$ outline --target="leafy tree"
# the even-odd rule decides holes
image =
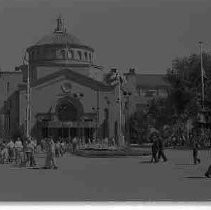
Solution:
[[[201,91],[201,70],[200,55],[193,54],[188,57],[176,58],[172,63],[172,68],[168,69],[166,77],[171,84],[171,88],[170,92],[169,99],[174,107],[177,115],[179,116],[184,113],[192,118],[200,107]],[[203,53],[203,66],[205,70],[205,79],[204,77],[205,84],[205,101],[206,105],[210,107],[211,103],[211,75],[210,71],[211,67],[211,55]]]

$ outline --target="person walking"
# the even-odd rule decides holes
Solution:
[[[9,159],[9,155],[7,145],[6,147],[6,143],[7,142],[3,141],[1,153],[2,162],[3,164],[8,163]]]
[[[32,165],[32,145],[29,139],[27,139],[26,142],[25,150],[26,158],[25,163],[25,167],[31,167]]]
[[[66,151],[66,145],[64,140],[62,140],[60,144],[61,148],[61,153],[60,151],[62,157]]]
[[[34,140],[30,139],[27,141],[26,148],[26,167],[27,165],[31,167],[37,166],[36,165],[35,156],[36,146],[36,142],[35,144]]]
[[[77,148],[77,144],[78,142],[76,137],[74,137],[72,141],[72,152],[75,153]]]
[[[206,176],[204,177],[210,178],[211,172],[211,166],[210,164],[207,170],[204,175]]]
[[[60,142],[58,139],[55,145],[55,155],[57,158],[60,157],[61,153],[61,147]]]
[[[158,145],[158,159],[159,161],[162,156],[163,161],[166,162],[167,160],[167,158],[165,154],[164,153],[164,146],[163,141],[159,135],[157,135],[157,137],[158,141],[157,139]]]
[[[58,168],[56,164],[55,155],[55,144],[52,138],[49,138],[47,141],[47,153],[45,167],[43,168],[48,169],[52,169],[50,168],[56,169]]]
[[[196,142],[194,142],[193,149],[193,156],[194,164],[200,163],[200,158],[199,160],[198,155],[199,151],[198,153],[199,148],[199,144]]]
[[[23,159],[23,145],[21,139],[18,137],[15,143],[15,147],[14,145],[15,149],[15,153],[16,155],[15,160],[17,165],[20,165],[22,163]]]
[[[152,157],[151,162],[153,162],[157,163],[158,161],[158,157],[157,156],[159,147],[158,149],[158,145],[157,136],[153,134],[152,137],[152,142],[153,140],[152,147]]]
[[[7,145],[9,156],[9,161],[10,163],[13,162],[14,158],[14,147],[15,145],[12,139],[10,139],[10,141]]]

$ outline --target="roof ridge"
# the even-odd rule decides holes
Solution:
[[[72,79],[74,82],[89,86],[94,89],[98,89],[99,87],[99,90],[109,91],[113,89],[113,87],[107,85],[102,82],[95,80],[92,78],[73,71],[71,69],[65,68],[66,69],[61,69],[51,74],[45,76],[33,82],[32,82],[31,86],[34,87],[35,87],[38,85],[45,83],[45,82],[53,79],[61,75],[65,75],[67,80],[69,77],[70,81]],[[72,74],[74,78],[71,78],[67,75],[65,74]],[[90,85],[85,84],[87,81],[89,84]]]

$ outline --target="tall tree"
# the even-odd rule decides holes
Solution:
[[[175,113],[179,116],[184,113],[189,116],[192,117],[196,116],[197,111],[200,107],[201,99],[201,76],[200,55],[193,54],[187,57],[177,58],[173,60],[172,64],[172,68],[167,70],[167,80],[171,83],[171,88],[169,98],[175,110]],[[203,53],[203,67],[205,71],[205,102],[206,106],[211,107],[211,71],[210,73],[211,67],[211,55],[209,54]]]

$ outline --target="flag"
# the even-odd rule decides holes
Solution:
[[[119,74],[116,69],[112,69],[106,76],[105,74],[105,82],[110,85],[112,86],[116,86],[119,82],[119,78],[120,80],[119,75]]]
[[[208,78],[205,71],[204,67],[202,65],[202,70],[203,78],[206,79]]]

